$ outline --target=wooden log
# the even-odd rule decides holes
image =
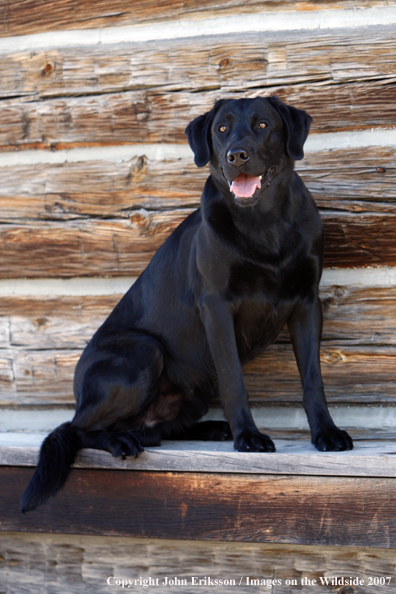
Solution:
[[[128,219],[138,209],[159,210],[199,206],[202,191],[209,172],[207,167],[200,169],[195,166],[191,152],[191,158],[158,160],[146,158],[145,154],[124,162],[92,161],[72,163],[66,162],[58,165],[42,164],[0,167],[0,218],[1,222],[24,221],[33,219],[50,220],[70,220],[91,217]],[[391,173],[384,176],[389,180]],[[394,185],[390,182],[390,189]]]
[[[282,86],[264,86],[230,91],[223,88],[210,92],[206,90],[196,93],[184,91],[166,93],[148,89],[105,94],[98,88],[95,95],[43,99],[29,101],[13,98],[2,101],[0,105],[0,150],[39,148],[52,150],[80,146],[91,146],[159,142],[186,143],[184,129],[193,118],[210,109],[218,98],[232,98],[277,95],[284,101],[308,111],[314,119],[311,132],[330,132],[393,126],[396,116],[393,85],[367,80],[364,84],[346,81],[335,85],[332,81],[294,85],[292,80]],[[62,94],[67,94],[67,87]]]
[[[73,378],[75,366],[82,350],[42,350],[0,349],[0,386],[1,390],[0,405],[11,406],[55,406],[76,405],[73,393]]]
[[[82,349],[60,349],[28,350],[16,348],[0,349],[0,406],[13,406],[74,405],[73,383],[74,370]],[[332,404],[385,404],[394,402],[396,352],[395,347],[364,346],[324,345],[321,350],[321,366],[328,402]],[[252,405],[283,405],[300,403],[302,399],[302,387],[291,344],[277,344],[272,346],[265,352],[243,368],[244,378]],[[219,406],[221,402],[215,401],[214,406]]]
[[[334,213],[322,213],[325,242],[325,255],[324,260],[325,266],[342,267],[381,266],[396,266],[396,244],[394,234],[396,222],[395,215],[391,214],[386,216],[375,213],[354,214],[338,215]]]
[[[82,349],[119,300],[121,295],[92,296],[52,298],[4,297],[0,300],[0,336],[3,347],[0,351],[0,368],[1,404],[39,405],[48,404],[74,404],[72,385],[74,369]],[[392,402],[394,391],[394,365],[396,338],[396,288],[338,286],[324,288],[321,293],[324,315],[324,328],[322,346],[322,366],[327,394],[331,402]],[[252,402],[259,404],[300,402],[302,393],[301,385],[290,343],[288,332],[284,330],[276,345],[245,367],[245,378]]]
[[[356,7],[354,0],[343,0],[341,4],[338,0],[308,0],[297,4],[289,0],[276,1],[268,0],[252,0],[243,4],[230,0],[215,3],[211,0],[191,0],[187,3],[176,0],[168,0],[157,5],[154,12],[151,0],[141,0],[134,7],[126,0],[102,0],[78,2],[74,0],[60,0],[56,2],[44,0],[13,0],[2,5],[0,9],[0,36],[23,35],[48,31],[98,28],[145,23],[182,18],[211,18],[215,16],[223,17],[230,14],[248,14],[260,12],[280,12],[345,9]],[[388,6],[387,0],[360,0],[359,8]]]
[[[321,366],[323,379],[328,402],[334,404],[350,403],[348,404],[383,402],[392,402],[394,398],[394,371],[396,352],[394,347],[351,347],[343,345],[331,346],[324,344],[321,349]],[[244,367],[244,378],[252,402],[284,404],[291,403],[298,403],[302,401],[302,389],[300,379],[291,345],[276,344],[270,347],[266,352]]]
[[[12,165],[0,167],[0,221],[6,223],[36,219],[43,220],[68,220],[91,217],[128,219],[136,209],[162,210],[199,206],[200,198],[209,171],[209,167],[197,168],[193,161],[193,157],[158,160],[146,157],[143,152],[140,156],[122,162],[96,161],[67,162],[59,164]],[[323,209],[351,212],[396,213],[396,149],[392,147],[370,147],[363,149],[346,149],[323,151],[307,154],[303,161],[296,163],[296,169],[313,195],[318,206]]]
[[[122,294],[103,295],[95,296],[87,294],[83,296],[33,297],[20,297],[16,296],[0,298],[0,339],[2,348],[14,348],[36,350],[82,349],[97,329],[103,322],[121,298]],[[322,287],[320,292],[324,317],[322,345],[327,348],[336,348],[341,345],[348,346],[396,346],[396,288],[391,286],[387,287],[365,287],[347,285],[341,286]],[[279,344],[286,344],[290,342],[286,328],[278,339]]]
[[[173,230],[185,219],[192,210],[150,211],[142,210],[132,212],[129,219],[58,221],[32,221],[28,223],[0,224],[0,244],[3,258],[0,262],[0,278],[17,278],[137,275],[143,271],[154,254]],[[322,212],[325,236],[325,266],[332,267],[396,266],[396,227],[394,214],[382,215],[374,213],[352,213]]]
[[[0,97],[4,99],[21,97],[34,98],[45,98],[147,90],[160,92],[201,91],[244,92],[288,85],[363,83],[378,81],[382,86],[394,82],[394,56],[396,48],[393,25],[335,30],[289,31],[286,40],[283,32],[268,32],[205,36],[183,39],[154,41],[45,49],[32,52],[2,53],[0,57],[0,72],[3,83],[0,90]],[[147,116],[147,110],[140,110],[137,105],[142,120]],[[25,128],[28,133],[29,121],[25,121]],[[66,110],[64,116],[70,119],[71,115]],[[199,100],[200,110],[203,103]]]
[[[294,590],[302,594],[320,594],[333,591],[331,586],[314,585],[313,579],[320,583],[320,577],[349,576],[363,580],[365,594],[391,594],[394,590],[394,551],[385,549],[325,547],[304,547],[296,545],[275,545],[254,543],[121,538],[74,535],[15,533],[3,532],[1,536],[3,561],[0,567],[0,579],[3,586],[12,592],[12,588],[20,594],[42,594],[45,586],[48,591],[59,592],[61,588],[69,594],[78,594],[92,590],[97,594],[109,594],[108,578],[113,575],[120,579],[158,579],[161,584],[170,576],[187,579],[190,584],[193,576],[219,578],[231,578],[237,580],[237,594],[248,594],[258,590],[251,583],[247,586],[247,579],[280,580],[282,585],[275,588],[283,594],[292,594],[291,586],[286,586],[286,580],[294,584]],[[198,588],[200,594],[212,594],[217,588],[202,583],[199,587],[195,586],[168,585],[165,590],[169,594],[196,594]],[[392,575],[390,586],[374,584],[373,575],[380,579]],[[243,575],[243,584],[238,584]]]
[[[160,446],[146,447],[139,457],[115,458],[108,452],[86,448],[79,450],[73,468],[159,472],[199,472],[227,474],[318,476],[337,477],[394,478],[396,473],[395,447],[393,440],[356,440],[353,450],[341,452],[320,452],[312,444],[307,434],[304,439],[300,439],[293,433],[289,433],[289,439],[275,438],[276,451],[271,453],[243,452],[235,451],[233,441],[215,442],[187,440],[173,441],[164,440]],[[44,438],[43,433],[9,433],[0,433],[0,466],[27,467],[35,467],[39,458],[39,451]]]
[[[0,277],[6,278],[25,277],[60,277],[92,275],[98,276],[120,274],[128,275],[142,272],[154,254],[175,227],[187,216],[190,212],[186,209],[182,211],[167,211],[149,212],[145,210],[136,211],[126,220],[91,220],[69,221],[63,224],[56,222],[33,222],[17,225],[0,225],[0,243],[3,255]]]
[[[22,493],[32,473],[30,468],[1,467],[0,472],[3,487],[0,497],[0,530],[34,532],[56,532],[151,538],[172,538],[312,545],[321,546],[358,546],[386,548],[396,548],[396,522],[394,512],[396,500],[396,485],[394,479],[377,479],[337,477],[252,476],[229,474],[130,472],[81,469],[73,469],[65,487],[55,498],[39,509],[23,517],[15,501],[15,493]]]

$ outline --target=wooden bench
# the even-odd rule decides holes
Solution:
[[[320,453],[306,440],[276,440],[277,452],[272,454],[242,453],[233,451],[233,443],[166,442],[160,447],[149,448],[137,459],[118,460],[103,451],[85,450],[79,455],[66,487],[43,508],[23,516],[16,505],[16,496],[22,492],[32,473],[42,438],[42,434],[0,434],[0,474],[3,486],[0,502],[0,524],[3,530],[15,531],[128,536],[151,538],[173,538],[331,546],[354,546],[396,548],[396,443],[392,441],[356,441],[354,451],[335,453]]]

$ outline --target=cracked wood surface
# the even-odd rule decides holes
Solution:
[[[161,584],[169,575],[187,579],[189,585],[183,587],[183,594],[196,594],[197,586],[191,586],[191,576],[236,579],[238,594],[250,594],[259,590],[251,584],[246,585],[247,576],[253,579],[281,580],[282,585],[276,587],[277,594],[290,594],[291,590],[285,580],[294,580],[298,584],[292,589],[300,594],[321,594],[335,592],[332,586],[313,585],[313,580],[320,581],[319,576],[353,575],[364,581],[364,594],[393,594],[394,582],[384,586],[376,584],[369,585],[369,578],[392,576],[396,575],[396,562],[393,550],[367,548],[313,547],[294,545],[280,545],[245,543],[151,539],[144,540],[132,538],[47,534],[9,533],[3,532],[1,537],[3,561],[0,567],[0,580],[3,586],[20,594],[42,594],[45,589],[52,593],[80,594],[91,590],[98,594],[109,594],[107,579],[111,576],[123,576],[132,579],[158,579]],[[180,584],[166,586],[167,594],[180,594],[181,588]],[[214,586],[201,584],[199,588],[200,594],[212,594]],[[303,580],[308,578],[309,582],[303,586]],[[240,586],[241,575],[245,578]]]
[[[87,469],[72,469],[68,482],[62,491],[44,506],[24,516],[20,512],[14,493],[22,493],[32,473],[32,469],[23,467],[0,467],[0,478],[3,485],[0,502],[0,527],[5,531],[83,533],[88,534],[120,536],[136,536],[144,538],[179,538],[201,540],[234,541],[329,546],[358,546],[388,548],[396,548],[396,523],[394,511],[396,500],[396,484],[394,479],[279,475],[248,475],[236,474],[133,471],[113,470]]]
[[[2,347],[0,351],[0,404],[29,406],[73,404],[72,384],[75,365],[84,346],[120,299],[122,295],[86,296],[76,297],[3,297],[0,301],[0,335]],[[321,353],[322,370],[329,403],[392,403],[394,399],[396,292],[395,287],[332,286],[323,288],[321,292],[324,315],[324,326]],[[277,343],[244,368],[245,381],[253,404],[288,403],[299,403],[301,399],[301,385],[287,330],[283,330]]]
[[[184,18],[200,18],[222,17],[232,14],[250,14],[260,12],[287,12],[302,11],[356,9],[356,3],[352,0],[305,0],[301,3],[288,0],[250,0],[242,4],[236,0],[215,1],[211,0],[191,0],[187,2],[180,0],[164,0],[157,4],[153,10],[152,0],[142,0],[132,6],[128,0],[86,0],[82,2],[75,0],[59,0],[55,1],[41,0],[8,0],[3,2],[0,11],[0,36],[23,35],[48,31],[79,29],[89,29],[99,27],[125,26]],[[360,0],[358,8],[390,6],[389,0]]]

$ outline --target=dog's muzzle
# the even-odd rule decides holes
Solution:
[[[264,174],[257,176],[252,176],[241,172],[234,181],[228,181],[230,190],[236,198],[239,198],[238,203],[245,200],[249,202],[256,197],[261,190],[267,188],[271,183],[275,173],[275,167],[270,167]]]

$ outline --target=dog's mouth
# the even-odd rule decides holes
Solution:
[[[275,167],[270,167],[265,174],[257,176],[253,176],[240,172],[236,179],[228,182],[230,190],[234,195],[236,202],[242,206],[246,206],[256,202],[259,192],[264,189],[270,186],[275,174]]]

